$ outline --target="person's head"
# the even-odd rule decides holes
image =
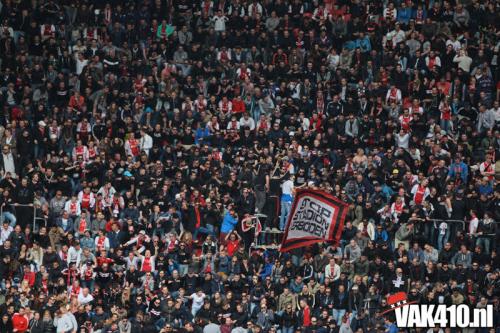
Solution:
[[[299,303],[301,308],[305,308],[308,307],[307,301],[303,298],[301,299],[300,299]]]

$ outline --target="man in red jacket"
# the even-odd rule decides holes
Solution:
[[[32,271],[30,266],[28,265],[27,264],[24,268],[24,273],[23,280],[27,280],[29,284],[30,287],[33,287],[35,283],[36,274]]]
[[[19,312],[14,314],[12,317],[13,332],[20,333],[22,333],[27,332],[28,328],[28,320],[25,314],[25,310],[24,307],[20,307]]]
[[[235,113],[244,113],[246,109],[245,106],[245,104],[241,97],[241,96],[237,95],[232,101],[232,112]]]
[[[299,317],[302,317],[302,327],[309,327],[311,324],[311,310],[306,300],[305,299],[301,299],[299,302],[300,308],[301,308]]]

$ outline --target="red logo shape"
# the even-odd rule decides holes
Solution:
[[[384,314],[394,310],[401,307],[411,304],[415,303],[417,302],[409,302],[408,299],[407,294],[404,292],[397,292],[397,293],[390,295],[387,297],[388,309],[381,314]]]

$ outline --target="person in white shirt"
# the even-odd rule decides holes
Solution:
[[[260,15],[262,15],[263,11],[262,5],[258,2],[254,1],[256,2],[252,2],[248,7],[248,16],[253,17],[254,17],[254,14],[257,13]]]
[[[152,137],[149,134],[148,135],[144,129],[141,129],[140,133],[141,137],[139,141],[141,151],[144,151],[149,157],[149,153],[153,146],[153,141]]]
[[[128,271],[132,266],[135,270],[137,268],[140,263],[140,259],[136,256],[135,256],[134,252],[130,251],[127,257],[125,258],[126,268]]]
[[[97,194],[101,194],[103,198],[104,202],[104,207],[108,207],[111,206],[112,200],[113,197],[116,192],[116,191],[109,180],[105,185],[100,188]]]
[[[406,133],[402,128],[399,133],[396,136],[396,143],[399,148],[404,148],[402,149],[408,150],[409,148],[410,134]]]
[[[292,175],[287,179],[283,182],[282,186],[281,205],[280,226],[280,230],[285,230],[285,224],[288,218],[288,216],[291,210],[291,206],[293,201],[294,185],[294,176]]]
[[[456,36],[451,35],[449,39],[446,42],[446,46],[450,45],[452,46],[454,51],[456,51],[456,52],[460,50],[462,46],[460,42],[454,37]]]
[[[93,209],[93,208],[95,204],[95,198],[94,194],[91,190],[90,187],[87,187],[78,193],[78,202],[80,203],[80,207],[81,207],[83,202],[84,206]]]
[[[300,112],[299,115],[299,120],[301,124],[302,128],[304,132],[309,130],[310,128],[310,121],[307,117],[306,119],[304,112]]]
[[[87,66],[88,62],[88,60],[84,58],[83,54],[82,53],[78,53],[78,54],[75,60],[76,60],[76,74],[79,75],[81,74],[85,66]]]
[[[70,216],[73,218],[75,218],[81,215],[81,207],[80,203],[77,198],[77,196],[72,196],[70,200],[66,201],[64,209],[65,211],[69,212]]]
[[[327,57],[327,60],[328,66],[330,70],[336,70],[336,69],[338,66],[340,61],[340,57],[337,53],[336,49],[332,47],[331,52]]]
[[[193,316],[194,317],[195,317],[197,313],[203,306],[206,296],[200,288],[196,292],[189,296],[189,297],[192,301],[192,305],[191,312]]]
[[[255,128],[255,122],[253,118],[252,119],[246,111],[243,116],[243,117],[240,118],[239,122],[240,128],[243,127],[248,127],[252,132]]]
[[[498,123],[500,122],[500,102],[497,100],[496,100],[493,105],[493,107],[488,111],[495,115],[495,122]]]
[[[16,162],[13,154],[12,153],[9,145],[5,145],[2,147],[1,164],[1,169],[0,171],[3,172],[3,176],[9,172],[10,172],[13,178],[17,178],[16,171]]]
[[[78,296],[78,301],[81,305],[85,305],[92,302],[94,299],[94,297],[90,293],[88,288],[81,288],[80,292]]]
[[[385,44],[388,41],[392,41],[392,44],[393,48],[400,43],[405,41],[406,37],[406,34],[400,27],[396,22],[395,29],[387,33],[385,40]]]
[[[2,246],[4,242],[8,239],[13,230],[13,227],[9,225],[9,224],[8,220],[4,220],[0,229],[0,246]]]
[[[217,34],[226,30],[226,22],[230,20],[225,16],[223,14],[221,10],[218,10],[216,16],[212,18],[212,20],[214,23],[214,29]]]
[[[471,210],[470,215],[471,215],[471,219],[469,223],[469,235],[474,236],[476,236],[478,228],[479,222],[479,220],[476,214],[473,210]]]
[[[102,230],[99,230],[98,235],[96,236],[94,241],[95,247],[97,251],[101,251],[103,250],[108,251],[110,247],[109,239],[106,236]]]
[[[398,11],[397,10],[395,7],[394,3],[390,2],[389,2],[387,7],[383,10],[383,17],[388,21],[394,21],[396,20]]]
[[[435,54],[435,52],[431,50],[429,53],[429,55],[425,58],[426,66],[430,69],[434,68],[436,66],[440,68],[441,68],[441,60],[439,56]]]
[[[330,260],[329,264],[325,267],[325,278],[329,278],[332,281],[336,281],[340,276],[341,270],[339,265],[337,263],[336,265],[335,259],[330,259]]]
[[[82,250],[78,241],[75,241],[71,247],[69,248],[67,258],[67,262],[68,266],[72,263],[76,263],[76,267],[79,267],[81,258]]]
[[[472,58],[468,56],[466,51],[462,48],[459,52],[459,54],[455,55],[454,59],[453,60],[454,63],[458,63],[458,67],[464,71],[468,73],[470,73],[470,69],[472,62]]]
[[[392,85],[390,89],[387,91],[386,98],[386,104],[394,103],[398,104],[398,105],[402,103],[402,93],[400,89],[399,89],[394,85]]]

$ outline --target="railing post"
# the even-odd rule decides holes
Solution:
[[[33,204],[33,227],[32,232],[34,233],[36,226],[36,206],[34,201]]]

